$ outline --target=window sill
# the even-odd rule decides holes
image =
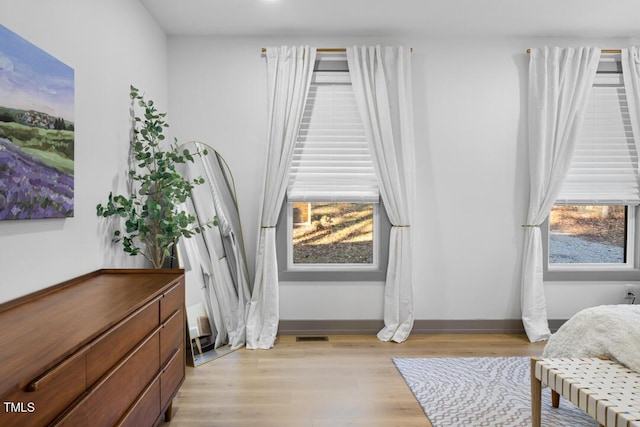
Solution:
[[[543,280],[546,281],[636,281],[640,280],[640,269],[628,267],[614,268],[608,267],[601,267],[597,268],[589,267],[550,267],[544,274]]]
[[[640,270],[630,265],[629,264],[618,264],[555,264],[547,268],[549,272],[619,272],[630,272],[634,271],[639,272]]]
[[[364,268],[347,268],[337,269],[329,267],[327,268],[297,268],[293,268],[280,271],[279,276],[279,280],[284,281],[324,281],[328,282],[355,281],[362,282],[367,281],[376,282],[385,280],[385,271],[375,268],[368,267]]]
[[[290,265],[286,268],[285,272],[365,272],[369,271],[374,272],[380,271],[379,267],[375,265],[340,264],[299,264],[297,265]]]

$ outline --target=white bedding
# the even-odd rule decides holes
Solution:
[[[605,305],[585,309],[577,313],[558,329],[549,339],[543,353],[543,357],[605,357],[616,361],[640,373],[640,305],[626,305]]]

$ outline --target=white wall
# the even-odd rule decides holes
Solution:
[[[265,150],[266,108],[265,67],[259,48],[272,45],[309,43],[321,47],[361,44],[402,44],[413,47],[415,124],[418,191],[415,218],[415,310],[417,319],[503,319],[519,317],[519,287],[522,228],[528,196],[526,144],[526,48],[546,44],[570,45],[594,43],[606,48],[629,45],[625,40],[471,39],[324,38],[320,39],[218,38],[172,37],[168,40],[138,2],[114,0],[108,2],[24,0],[3,11],[3,24],[74,68],[76,75],[76,216],[66,220],[0,221],[0,301],[5,301],[104,266],[139,266],[141,262],[125,257],[107,241],[105,224],[95,216],[95,204],[104,201],[109,191],[123,189],[129,133],[129,83],[138,86],[165,111],[170,110],[170,132],[182,142],[196,138],[213,146],[226,158],[235,175],[249,261],[252,271]],[[374,319],[382,317],[383,287],[381,283],[281,283],[281,318],[286,319]],[[549,318],[565,318],[582,307],[615,300],[622,294],[623,284],[547,283]]]
[[[520,289],[522,229],[528,202],[528,167],[526,137],[526,85],[528,61],[526,49],[547,44],[565,46],[593,43],[602,47],[623,47],[630,44],[625,40],[519,39],[513,38],[461,39],[300,39],[169,37],[169,96],[174,134],[181,140],[198,139],[211,145],[225,156],[235,175],[249,261],[253,268],[265,149],[266,109],[265,64],[259,48],[280,44],[328,47],[365,43],[402,44],[412,47],[418,193],[416,214],[413,226],[415,237],[415,313],[417,319],[511,319],[520,317]],[[380,319],[382,315],[383,287],[381,283],[304,283],[282,282],[280,286],[280,311],[282,319]],[[602,303],[621,302],[623,284],[547,283],[549,318],[567,318],[581,308]]]
[[[122,191],[125,175],[130,123],[129,84],[137,85],[165,111],[167,106],[167,67],[166,36],[138,1],[124,0],[95,1],[79,0],[50,1],[46,0],[22,0],[2,8],[2,24],[73,68],[75,72],[75,217],[66,219],[0,221],[0,303],[103,267],[139,266],[141,261],[122,256],[122,250],[112,245],[105,231],[105,223],[96,216],[95,206],[105,200],[110,191]]]

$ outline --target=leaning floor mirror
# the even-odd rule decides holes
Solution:
[[[200,156],[194,156],[194,162],[184,164],[182,172],[187,179],[204,178],[204,184],[194,186],[191,199],[187,201],[187,211],[196,216],[199,224],[217,223],[190,238],[180,240],[179,252],[180,266],[187,271],[189,280],[197,282],[200,302],[187,306],[187,346],[193,366],[197,366],[243,346],[245,342],[245,311],[249,296],[249,280],[234,181],[228,164],[217,151],[201,142],[188,142],[180,146],[192,153],[201,152]],[[190,283],[190,290],[195,287]]]

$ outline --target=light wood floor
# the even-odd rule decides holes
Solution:
[[[392,362],[391,357],[469,357],[492,356],[532,356],[541,354],[545,343],[530,344],[524,335],[413,335],[403,344],[382,343],[374,336],[331,335],[328,342],[296,342],[295,336],[281,336],[272,350],[239,350],[195,368],[187,368],[186,379],[174,402],[174,417],[171,423],[161,423],[163,427],[195,426],[266,427],[328,427],[351,426],[384,427],[403,426],[431,426],[424,413]]]

